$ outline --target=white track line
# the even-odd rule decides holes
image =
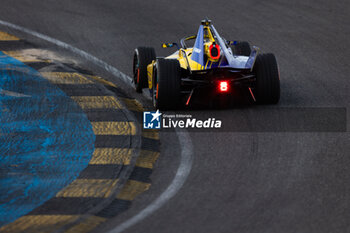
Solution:
[[[178,192],[185,182],[191,170],[193,161],[193,147],[191,139],[187,131],[177,129],[176,132],[181,148],[181,160],[175,176],[171,183],[163,193],[154,201],[139,213],[119,225],[107,233],[119,233],[136,224],[144,219],[156,211],[162,206]],[[4,21],[0,20],[0,24],[8,27],[31,35],[52,43],[59,47],[66,49],[101,67],[115,76],[122,79],[126,83],[130,85],[132,80],[132,78],[123,73],[114,67],[88,53],[63,42],[42,34],[20,26]]]
[[[114,67],[86,52],[72,46],[64,42],[55,39],[37,32],[5,21],[0,20],[0,24],[8,27],[14,29],[21,31],[41,39],[52,43],[59,47],[66,49],[82,57],[98,66],[102,67],[105,70],[120,78],[125,82],[131,86],[132,78],[128,76]]]
[[[113,229],[106,233],[120,233],[141,221],[150,215],[157,210],[162,206],[169,200],[178,192],[185,182],[191,170],[193,161],[193,147],[191,139],[187,131],[183,131],[178,129],[176,131],[180,144],[181,150],[181,160],[175,176],[171,183],[163,193],[154,201],[144,209],[137,214],[122,223]]]

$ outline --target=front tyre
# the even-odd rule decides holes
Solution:
[[[148,85],[147,71],[147,67],[152,61],[156,59],[156,56],[154,48],[148,47],[139,47],[135,49],[133,63],[133,79],[136,91],[140,93],[141,91],[142,93],[142,88],[146,88]]]
[[[254,89],[254,93],[257,104],[278,104],[280,97],[280,84],[279,73],[277,64],[275,56],[270,53],[268,54],[261,54],[257,56],[254,66],[254,72],[256,76],[256,83]]]
[[[155,108],[163,110],[174,109],[180,106],[181,94],[181,70],[180,65],[178,60],[174,59],[157,59],[156,66],[154,74],[155,75],[154,79],[153,90],[153,103]]]

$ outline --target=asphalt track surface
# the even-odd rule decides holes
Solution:
[[[175,2],[161,1],[99,1],[95,0],[73,1],[31,1],[1,0],[0,19],[17,24],[60,40],[86,51],[130,75],[133,49],[138,46],[145,45],[156,47],[157,55],[164,56],[168,52],[159,48],[160,43],[166,41],[176,41],[182,36],[195,33],[201,19],[207,16],[212,19],[220,33],[227,38],[246,40],[262,48],[263,52],[273,52],[277,57],[280,70],[282,94],[278,107],[307,108],[333,107],[349,108],[349,67],[346,60],[350,57],[349,42],[350,30],[348,26],[350,5],[347,1],[214,1],[179,1]],[[258,131],[246,130],[217,133],[190,133],[194,149],[194,163],[188,179],[178,194],[152,215],[125,232],[350,232],[350,203],[349,132],[335,132],[291,130],[272,132]],[[99,230],[109,230],[131,217],[153,200],[164,190],[172,179],[179,162],[179,143],[174,132],[163,132],[161,136],[161,157],[152,176],[152,185],[150,190],[134,202],[133,207],[128,211]],[[226,120],[250,117],[249,121],[238,122],[249,129],[254,125],[254,108],[267,113],[272,109],[267,106],[255,107],[251,106],[247,108],[236,107],[224,110],[200,110],[204,115],[219,114]],[[268,114],[261,114],[265,121],[269,122]]]

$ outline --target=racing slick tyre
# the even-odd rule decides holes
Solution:
[[[239,43],[238,41],[236,45],[234,45],[234,51],[236,55],[249,56],[250,56],[251,52],[251,48],[249,43],[245,41],[240,41]]]
[[[153,103],[155,108],[163,110],[171,109],[175,109],[179,106],[181,98],[181,70],[180,65],[178,60],[174,59],[157,59],[155,74],[155,83],[153,86]]]
[[[146,88],[148,86],[147,69],[147,65],[151,63],[152,61],[156,59],[156,56],[154,48],[148,47],[139,47],[135,49],[133,63],[133,79],[136,91],[140,93],[142,92],[142,88]]]
[[[279,100],[280,96],[280,86],[279,73],[277,64],[276,59],[274,55],[270,53],[266,54],[261,54],[257,56],[254,66],[254,72],[256,76],[256,82],[254,90],[254,94],[257,104],[277,104]]]

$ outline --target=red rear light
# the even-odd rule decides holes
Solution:
[[[228,81],[220,81],[219,84],[219,91],[222,92],[228,92],[229,88],[229,84]]]

